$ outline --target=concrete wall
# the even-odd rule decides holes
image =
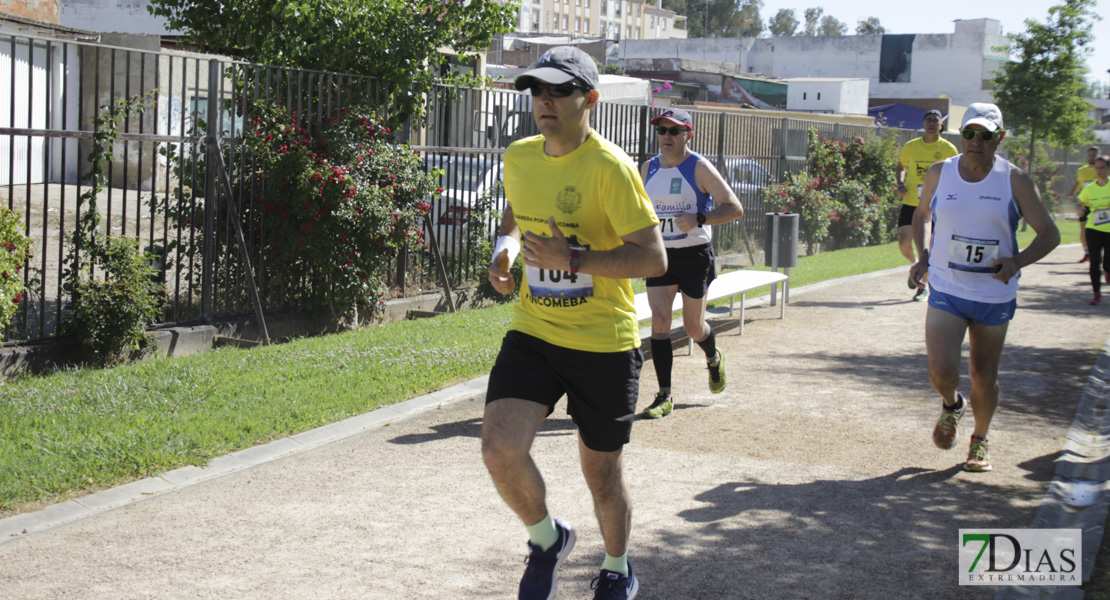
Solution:
[[[59,17],[59,0],[0,0],[0,14],[7,14],[52,24],[60,24]],[[87,0],[93,3],[97,0]]]
[[[96,31],[162,35],[170,33],[163,18],[151,15],[146,8],[150,3],[146,0],[117,0],[110,2],[99,0],[53,0],[60,5],[60,25]]]
[[[621,40],[618,59],[653,59],[674,58],[723,63],[729,63],[744,66],[749,48],[755,40],[750,38],[695,38],[691,39],[645,40]]]

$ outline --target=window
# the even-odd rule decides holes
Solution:
[[[637,17],[641,16],[641,10],[642,6],[641,4],[637,4],[635,5],[636,9],[636,15]]]
[[[662,25],[661,29],[665,30],[667,29],[668,19],[662,17],[661,21]]]
[[[879,82],[911,82],[912,55],[915,38],[915,34],[883,34],[882,39],[879,66]]]
[[[807,93],[803,92],[803,100],[806,100],[807,98]]]
[[[561,27],[565,30],[569,29],[569,15],[563,15],[563,27]]]
[[[584,3],[584,5],[587,9],[590,8],[590,0],[585,0]]]
[[[576,33],[581,31],[581,19],[580,17],[576,17],[575,25],[575,29]]]
[[[632,30],[631,26],[626,25],[625,32],[625,37],[631,39],[635,39],[633,38],[632,37]]]
[[[539,9],[532,9],[532,18],[531,29],[538,30],[540,21],[540,13]]]
[[[606,24],[604,21],[600,23],[599,28],[599,37],[603,39],[606,37]]]
[[[600,0],[600,11],[602,16],[606,16],[607,14],[607,6],[608,0]]]
[[[819,91],[817,94],[817,100],[820,100],[821,98],[821,94]]]
[[[655,19],[655,15],[651,15],[650,18],[650,27],[654,28],[656,24]]]
[[[638,26],[636,29],[635,27],[635,37],[632,39],[642,39],[641,30]]]

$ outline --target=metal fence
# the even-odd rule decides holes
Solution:
[[[23,273],[29,290],[5,340],[42,340],[62,334],[67,307],[62,282],[67,241],[77,226],[79,199],[89,191],[87,160],[94,132],[93,118],[113,102],[141,94],[153,94],[146,111],[124,118],[107,173],[110,186],[97,198],[105,233],[127,235],[161,258],[166,289],[164,324],[199,322],[252,314],[242,262],[231,231],[231,214],[258,209],[259,189],[246,177],[230,195],[220,192],[214,158],[221,147],[233,170],[250,172],[252,158],[240,150],[244,125],[250,123],[252,106],[262,97],[281,101],[310,129],[349,105],[368,104],[388,115],[387,95],[371,79],[353,75],[272,67],[171,50],[150,51],[32,37],[0,38],[0,132],[0,199],[20,215],[34,246],[33,264]],[[458,287],[483,277],[489,244],[505,202],[501,188],[501,156],[512,141],[538,133],[531,115],[530,96],[512,91],[437,87],[427,98],[425,120],[409,123],[398,137],[410,143],[430,168],[442,169],[443,196],[433,199],[429,226],[441,249],[449,287]],[[747,214],[743,220],[713,228],[720,252],[739,251],[762,240],[763,187],[804,167],[808,129],[816,129],[825,137],[845,140],[882,131],[878,128],[775,117],[693,110],[696,133],[693,148],[713,161],[738,194]],[[640,163],[659,152],[649,121],[660,108],[601,103],[591,116],[592,127]],[[305,284],[273,274],[256,232],[246,231],[245,245],[266,312],[293,308]],[[442,288],[432,251],[414,246],[387,266],[395,296]],[[900,145],[917,134],[903,130],[886,130]]]

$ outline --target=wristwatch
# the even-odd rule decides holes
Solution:
[[[582,264],[581,256],[579,250],[571,249],[568,261],[568,265],[570,273],[574,274],[578,272]]]
[[[702,227],[706,222],[706,215],[699,211],[696,215],[696,219],[698,227]]]

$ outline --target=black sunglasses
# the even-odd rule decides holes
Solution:
[[[561,98],[569,96],[576,90],[582,90],[584,94],[592,88],[576,83],[570,82],[559,84],[554,84],[535,82],[528,86],[533,97],[540,97],[546,89],[552,98]]]
[[[674,127],[667,128],[663,127],[657,127],[656,130],[657,134],[661,136],[666,135],[677,136],[681,133],[691,131],[688,127],[679,127]]]
[[[988,142],[994,139],[996,132],[987,130],[981,130],[965,129],[961,131],[962,138],[969,141],[974,139],[977,135],[983,142]]]

